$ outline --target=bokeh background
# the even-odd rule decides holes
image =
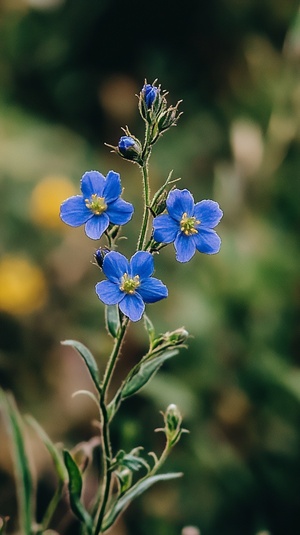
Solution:
[[[180,187],[191,188],[196,200],[212,198],[220,203],[225,215],[218,229],[223,241],[220,254],[210,257],[198,254],[185,266],[175,262],[172,245],[156,259],[156,274],[169,286],[169,299],[147,309],[158,333],[184,326],[192,335],[188,348],[166,365],[150,385],[123,406],[113,432],[115,448],[142,445],[146,451],[161,450],[161,436],[152,431],[161,425],[161,411],[171,402],[180,406],[189,435],[184,435],[165,468],[184,472],[183,479],[157,486],[133,503],[112,533],[116,535],[176,535],[187,525],[197,525],[203,535],[255,535],[264,531],[276,535],[294,535],[300,531],[300,275],[299,271],[300,189],[300,24],[297,0],[187,0],[177,3],[153,0],[145,5],[135,0],[1,0],[0,9],[0,359],[1,387],[13,392],[21,412],[33,414],[53,439],[71,448],[95,435],[93,423],[96,413],[91,400],[82,396],[71,398],[73,391],[91,387],[80,358],[69,348],[59,345],[62,339],[75,338],[90,346],[102,370],[111,344],[103,328],[103,307],[93,290],[101,275],[92,262],[96,244],[85,237],[83,230],[63,226],[58,217],[60,202],[79,190],[79,179],[86,170],[96,169],[105,174],[111,169],[121,173],[126,199],[136,205],[135,219],[125,228],[129,239],[122,243],[123,252],[130,254],[139,228],[141,183],[139,169],[109,151],[104,142],[116,145],[126,123],[137,136],[143,135],[143,124],[137,110],[137,95],[145,80],[159,79],[171,105],[183,98],[181,120],[156,145],[151,164],[152,190],[160,186],[172,168]],[[4,417],[0,420],[0,515],[11,515],[10,532],[17,530],[15,490],[11,445]],[[54,492],[55,478],[43,444],[27,430],[27,440],[37,484],[37,520]],[[118,381],[146,349],[146,336],[141,323],[131,327],[118,369]],[[62,534],[76,533],[76,524],[62,503],[52,527]],[[87,493],[95,491],[93,472]]]

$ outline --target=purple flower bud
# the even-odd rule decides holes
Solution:
[[[119,153],[125,158],[129,160],[139,161],[141,154],[142,149],[140,144],[137,140],[130,136],[122,136],[119,141],[118,146]]]
[[[149,84],[145,84],[143,87],[142,92],[144,96],[144,100],[146,105],[148,109],[150,109],[156,97],[159,90],[158,89],[156,86]]]
[[[106,247],[100,247],[99,250],[98,248],[94,254],[94,258],[97,265],[102,269],[104,259],[106,255],[106,254],[110,252],[110,249]]]

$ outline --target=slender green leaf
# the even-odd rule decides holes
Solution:
[[[70,346],[77,350],[77,351],[83,359],[89,371],[91,377],[98,392],[101,393],[101,392],[98,367],[96,362],[92,354],[87,347],[80,342],[73,340],[66,340],[62,342],[61,341],[62,345]]]
[[[105,307],[105,317],[107,329],[109,333],[113,338],[117,337],[120,326],[120,318],[119,309],[117,305],[111,305]]]
[[[124,494],[120,498],[113,507],[108,513],[104,520],[104,524],[103,531],[107,530],[115,521],[121,512],[123,512],[133,499],[139,496],[154,484],[157,482],[177,478],[182,476],[182,473],[169,473],[165,474],[162,474],[151,476],[142,480],[138,482],[128,491]]]
[[[150,343],[154,340],[155,336],[155,332],[154,327],[151,321],[145,313],[144,315],[144,321],[145,329],[147,330],[149,337]]]
[[[68,474],[65,466],[60,452],[53,443],[47,434],[37,421],[30,415],[26,415],[26,421],[31,425],[42,441],[46,447],[51,457],[55,467],[57,475],[60,481],[65,482],[68,480]]]
[[[26,535],[32,535],[32,525],[34,521],[33,506],[33,490],[32,479],[28,459],[26,453],[23,435],[23,423],[13,397],[9,394],[6,394],[0,389],[0,395],[4,406],[9,423],[12,436],[15,459],[16,487],[17,488],[19,509],[20,527],[20,531]]]
[[[84,523],[84,525],[87,529],[87,531],[90,535],[92,532],[92,519],[82,503],[80,499],[82,490],[82,479],[80,471],[77,465],[68,451],[64,449],[64,459],[66,467],[68,472],[69,480],[68,486],[70,499],[70,503],[72,510],[79,520]]]
[[[163,363],[170,358],[171,358],[179,353],[178,350],[170,350],[172,351],[167,351],[154,358],[150,358],[147,360],[138,364],[134,370],[129,375],[125,381],[121,391],[121,395],[123,399],[128,397],[132,395],[142,388],[157,372]]]

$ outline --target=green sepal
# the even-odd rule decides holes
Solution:
[[[106,326],[109,333],[113,338],[117,338],[120,326],[120,315],[118,305],[108,305],[106,306],[105,307],[105,316]]]
[[[15,459],[16,486],[18,495],[19,517],[20,528],[24,535],[32,535],[32,525],[34,521],[33,508],[33,488],[32,479],[23,436],[23,423],[14,399],[11,395],[0,390],[0,394],[6,413],[9,423],[12,436]]]
[[[163,353],[156,357],[151,358],[151,357],[146,360],[139,363],[134,367],[125,380],[124,384],[121,389],[121,394],[122,400],[134,394],[142,388],[157,372],[163,363],[167,360],[178,354],[180,352],[177,350],[171,350]]]
[[[83,522],[88,534],[91,535],[93,526],[92,519],[91,517],[80,500],[81,496],[82,488],[82,479],[80,471],[77,465],[71,455],[66,449],[63,453],[66,468],[68,472],[69,479],[68,486],[70,501],[71,508],[73,512],[80,521]]]
[[[182,473],[169,473],[165,474],[161,474],[148,477],[139,481],[132,487],[128,491],[123,494],[113,507],[108,513],[104,519],[103,530],[104,532],[113,524],[120,514],[131,502],[131,501],[139,496],[154,484],[157,482],[177,478],[182,476]]]
[[[92,354],[87,347],[82,344],[81,342],[73,340],[66,340],[61,342],[63,346],[64,345],[73,347],[80,355],[83,359],[87,367],[93,382],[100,395],[101,393],[101,389],[100,384],[98,367],[96,362]]]

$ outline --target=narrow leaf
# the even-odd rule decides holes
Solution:
[[[64,459],[66,467],[68,472],[69,480],[68,486],[70,499],[70,503],[72,510],[79,520],[84,523],[84,525],[87,529],[87,531],[90,535],[92,532],[92,519],[91,517],[80,500],[81,496],[82,486],[82,479],[80,471],[77,465],[68,451],[64,449]]]
[[[137,482],[131,489],[121,496],[114,506],[104,519],[104,524],[103,531],[107,530],[115,521],[121,512],[123,512],[133,499],[139,496],[154,484],[157,482],[177,478],[182,476],[182,473],[169,473],[163,474],[155,475]]]
[[[149,337],[150,342],[152,342],[154,340],[155,336],[155,332],[154,327],[151,321],[145,313],[144,316],[144,321],[145,329],[147,330]]]
[[[26,417],[26,421],[30,424],[42,441],[47,449],[51,457],[55,467],[56,471],[58,477],[61,482],[66,482],[68,479],[68,474],[62,458],[61,454],[42,427],[40,425],[32,416],[28,415]]]
[[[111,305],[105,307],[105,317],[107,329],[109,333],[113,338],[117,337],[120,326],[120,318],[119,309],[117,305]]]
[[[33,488],[31,474],[23,437],[23,425],[22,420],[16,405],[14,399],[11,395],[4,393],[1,389],[0,393],[6,412],[9,423],[12,436],[15,459],[16,486],[18,494],[18,498],[20,521],[20,531],[26,535],[31,535],[32,531],[31,527],[33,522]]]
[[[83,359],[89,371],[91,377],[98,392],[101,393],[101,392],[98,367],[96,362],[92,354],[87,347],[80,342],[73,340],[66,340],[62,342],[61,341],[62,345],[70,346],[77,350],[77,351]]]
[[[129,375],[125,381],[121,391],[121,395],[123,399],[128,397],[132,395],[142,388],[157,372],[163,363],[170,358],[171,358],[179,353],[178,350],[171,350],[164,353],[158,356],[147,360],[138,364],[136,368]]]

